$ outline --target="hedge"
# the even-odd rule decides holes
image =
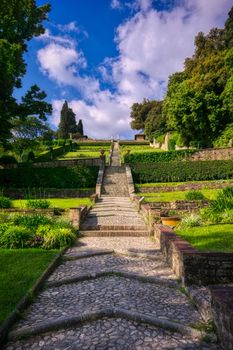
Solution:
[[[135,183],[144,183],[167,182],[177,182],[211,180],[226,179],[233,178],[233,161],[231,160],[225,161],[221,160],[215,161],[196,161],[168,162],[153,164],[155,163],[147,164],[132,164],[131,166],[133,177]]]
[[[77,166],[73,167],[44,168],[35,169],[33,168],[4,169],[0,169],[0,180],[1,188],[58,188],[56,189],[65,188],[91,188],[95,187],[98,174],[99,167],[95,166]]]
[[[119,142],[121,146],[124,145],[122,146],[127,145],[133,145],[131,146],[136,145],[148,145],[151,143],[148,141],[119,141]]]
[[[127,154],[124,157],[124,162],[129,164],[142,163],[152,163],[163,162],[167,162],[184,159],[192,154],[196,151],[192,150],[180,150],[178,151],[157,152],[154,151],[150,152],[135,152]]]
[[[51,158],[51,151],[49,150],[42,153],[38,156],[36,157],[35,161],[38,162],[45,162],[50,161],[53,159],[58,157],[69,151],[71,146],[69,145],[67,145],[63,147],[61,146],[53,148],[52,153],[52,159]]]
[[[94,142],[76,142],[73,144],[79,146],[77,147],[82,146],[88,147],[91,146],[95,146],[97,147],[106,146],[110,147],[111,143],[112,142],[104,142],[106,141],[100,142],[101,141],[97,142],[93,141]]]

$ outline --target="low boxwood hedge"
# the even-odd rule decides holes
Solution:
[[[46,168],[36,168],[38,169],[31,168],[5,169],[0,169],[0,182],[2,188],[58,188],[56,189],[65,188],[88,188],[95,187],[98,174],[99,167],[95,166],[77,166],[73,167],[68,167]]]
[[[51,161],[56,158],[60,156],[69,151],[71,146],[69,145],[64,145],[66,146],[62,146],[51,148],[51,150],[46,151],[37,156],[35,159],[36,162],[46,162]]]
[[[151,163],[164,162],[168,162],[177,160],[181,160],[186,158],[193,154],[196,151],[192,150],[180,150],[178,151],[157,152],[153,151],[149,152],[135,152],[127,154],[124,157],[124,162],[129,164],[142,163]]]
[[[182,161],[157,163],[143,164],[132,164],[131,167],[134,180],[135,183],[174,182],[193,181],[211,180],[226,179],[233,178],[233,161],[231,160],[226,161],[221,160],[217,161]]]

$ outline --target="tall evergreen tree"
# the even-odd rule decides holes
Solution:
[[[61,113],[61,119],[58,128],[58,136],[61,138],[65,138],[63,139],[69,138],[69,134],[72,133],[72,134],[77,132],[77,126],[75,116],[75,114],[72,109],[68,107],[68,105],[67,101],[65,101],[62,108]]]
[[[83,126],[82,120],[80,119],[77,126],[77,133],[81,135],[79,136],[83,136],[84,135]]]

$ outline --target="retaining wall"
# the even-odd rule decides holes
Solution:
[[[36,198],[81,198],[88,197],[94,194],[95,193],[95,189],[82,190],[78,189],[55,189],[51,188],[41,189],[33,189],[33,188],[28,190],[26,189],[4,189],[3,191],[3,195],[10,198],[15,199]]]
[[[233,253],[207,252],[199,252],[190,244],[175,234],[171,228],[161,225],[154,225],[154,238],[159,243],[161,250],[170,266],[178,277],[181,278],[183,284],[187,285],[203,285],[216,284],[233,283]]]
[[[189,157],[189,160],[198,161],[218,160],[232,160],[233,158],[233,149],[231,146],[231,148],[211,149],[203,149],[196,152]]]

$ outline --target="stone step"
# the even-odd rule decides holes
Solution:
[[[81,234],[87,237],[148,237],[149,235],[148,231],[144,230],[134,230],[136,231],[130,230],[95,230],[81,230],[80,233]]]
[[[117,231],[121,230],[121,231],[125,230],[126,231],[146,231],[146,226],[144,225],[92,225],[84,224],[81,226],[81,230],[94,231],[109,231],[109,230],[113,231],[113,230]]]

